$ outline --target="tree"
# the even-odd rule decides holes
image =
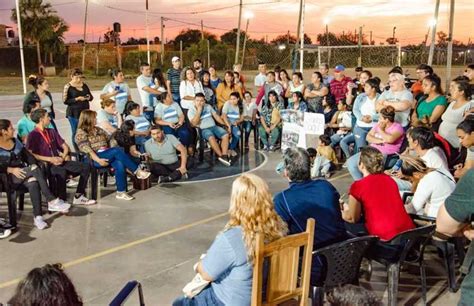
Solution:
[[[44,49],[49,55],[49,63],[52,64],[54,63],[54,55],[64,54],[65,50],[64,34],[69,30],[69,26],[65,22],[65,21],[61,19],[58,23],[54,25],[53,35],[44,41]]]
[[[41,44],[57,35],[55,32],[59,27],[64,29],[62,25],[67,25],[63,19],[56,14],[57,13],[52,7],[50,3],[43,3],[43,0],[20,0],[19,6],[20,14],[20,18],[22,26],[22,30],[25,40],[32,42],[36,45],[37,53],[38,68],[42,64],[41,57]],[[11,19],[13,22],[17,23],[17,17],[16,10],[12,8]],[[63,35],[66,29],[61,35]]]
[[[120,33],[116,32],[112,31],[114,30],[110,30],[104,33],[104,43],[119,43],[120,41]]]
[[[238,29],[237,28],[232,29],[232,30],[227,32],[220,36],[220,39],[222,43],[235,46],[236,45],[237,35]],[[244,41],[246,35],[245,31],[241,31],[240,34],[240,41],[243,42],[243,39]]]
[[[442,31],[440,31],[436,33],[437,37],[437,46],[440,47],[445,47],[447,46],[448,34]]]
[[[288,33],[289,34],[283,34],[278,36],[271,41],[272,44],[278,44],[276,45],[287,44],[296,44],[297,37]]]
[[[399,42],[398,38],[397,38],[390,37],[386,39],[386,41],[389,45],[393,45]]]
[[[160,44],[161,42],[160,38],[157,36],[156,35],[153,39],[153,43],[156,44]]]
[[[174,47],[179,48],[180,42],[181,40],[183,43],[183,47],[184,49],[189,47],[193,44],[197,44],[201,39],[202,35],[200,30],[194,29],[189,29],[185,30],[182,30],[175,38],[173,42]],[[210,41],[210,45],[214,45],[217,43],[217,39],[216,35],[213,34],[206,31],[204,31],[204,39],[208,40]]]

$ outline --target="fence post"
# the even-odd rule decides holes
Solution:
[[[210,60],[210,42],[208,38],[207,43],[207,62],[208,60],[207,66],[209,67],[211,65]]]
[[[182,69],[183,66],[183,43],[181,39],[180,41],[180,60],[181,64],[180,65]]]
[[[321,49],[318,45],[318,69],[319,67],[320,65],[321,67]]]
[[[401,66],[401,44],[398,44],[397,46],[398,50],[397,59],[398,66]]]

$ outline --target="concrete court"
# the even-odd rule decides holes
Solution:
[[[216,235],[223,227],[227,219],[226,214],[229,204],[229,196],[233,177],[220,180],[172,185],[152,188],[135,194],[137,200],[130,202],[118,201],[112,196],[106,196],[114,191],[112,187],[104,190],[98,205],[88,208],[76,207],[68,217],[58,214],[44,215],[52,227],[41,232],[32,226],[31,207],[27,204],[24,212],[20,219],[19,231],[7,239],[0,241],[0,248],[3,252],[0,258],[0,302],[6,302],[13,293],[17,281],[34,267],[59,262],[65,264],[66,270],[73,280],[86,305],[106,305],[128,280],[137,279],[143,283],[146,305],[170,305],[171,301],[180,294],[182,288],[193,276],[192,266],[211,243]],[[440,259],[431,250],[428,255],[427,270],[429,290],[428,299],[435,305],[455,305],[459,295],[447,292],[445,272]],[[420,304],[420,283],[416,268],[409,270],[410,274],[402,273],[399,297],[400,304],[409,305]],[[275,174],[274,169],[280,157],[280,153],[270,153],[267,160],[255,173],[267,179],[272,192],[276,192],[287,186],[287,182]],[[21,97],[1,97],[0,102],[0,118],[9,118],[15,122],[21,115]],[[371,282],[361,282],[363,286],[375,290],[380,297],[385,297],[386,280],[382,266],[374,266],[375,270]],[[64,117],[64,107],[55,96],[58,124],[64,139],[69,139],[69,125]],[[341,194],[346,193],[351,180],[344,172],[336,174],[332,181]],[[0,201],[0,216],[6,215],[5,196]],[[126,305],[137,305],[131,301]]]

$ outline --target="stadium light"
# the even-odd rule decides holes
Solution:
[[[435,19],[433,18],[428,21],[428,25],[430,28],[434,27],[437,23]]]
[[[254,18],[254,13],[251,11],[246,11],[244,14],[244,18],[248,20]]]

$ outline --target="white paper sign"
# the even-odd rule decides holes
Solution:
[[[305,113],[304,116],[304,120],[303,127],[306,134],[313,134],[320,135],[324,134],[325,126],[325,119],[323,114],[317,113]]]

